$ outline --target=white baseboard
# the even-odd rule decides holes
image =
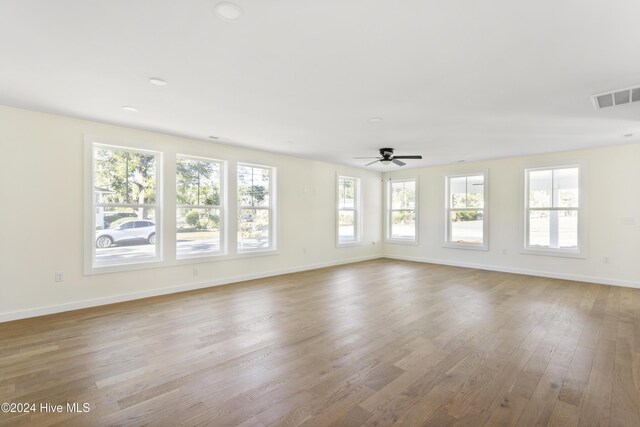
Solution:
[[[212,281],[185,284],[150,290],[132,293],[99,298],[76,301],[62,304],[18,311],[4,313],[0,313],[0,323],[16,320],[52,314],[122,302],[163,295],[211,287],[258,279],[292,273],[311,270],[345,264],[382,258],[381,254],[371,256],[359,257],[306,265],[258,273],[244,275],[234,276]]]
[[[619,286],[633,288],[640,288],[640,282],[607,278],[544,271],[523,269],[505,266],[500,266],[470,263],[461,262],[439,259],[406,256],[388,255],[384,255],[383,258],[420,262],[476,269],[510,273],[550,278],[592,283]]]
[[[441,259],[391,255],[373,255],[364,257],[358,257],[275,270],[259,273],[235,276],[212,281],[185,284],[133,293],[78,301],[62,304],[6,313],[0,313],[0,323],[16,320],[63,312],[157,296],[211,287],[304,271],[382,258],[394,259],[419,262],[510,273],[584,282],[627,287],[640,289],[640,282],[606,278],[542,271],[510,267],[460,262]]]

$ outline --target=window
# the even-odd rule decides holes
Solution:
[[[487,229],[488,223],[487,212],[485,208],[486,196],[486,173],[478,173],[474,174],[449,176],[446,179],[446,246],[474,249],[487,249]]]
[[[390,180],[387,189],[387,240],[393,242],[417,242],[417,223],[416,219],[417,197],[417,183],[416,179],[402,179],[400,180]]]
[[[526,169],[525,174],[526,209],[525,218],[525,249],[570,254],[580,254],[580,221],[582,221],[580,209],[580,166],[575,165],[551,168]]]
[[[275,168],[242,164],[237,165],[237,246],[238,252],[245,252],[275,249],[274,226],[275,184]]]
[[[337,242],[338,246],[353,244],[360,242],[360,224],[361,220],[360,213],[360,179],[342,176],[338,176],[338,185],[337,194],[338,198],[337,209]]]
[[[223,206],[223,163],[219,161],[182,156],[178,156],[176,163],[176,251],[177,258],[185,258],[210,255],[216,255],[224,253],[224,228],[222,227],[224,215]]]
[[[159,153],[93,143],[91,147],[92,162],[91,173],[92,205],[90,242],[91,250],[91,268],[141,263],[160,260],[159,236],[160,232],[160,203],[158,191],[160,157]]]

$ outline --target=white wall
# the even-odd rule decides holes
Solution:
[[[419,246],[384,244],[385,256],[391,257],[481,268],[636,287],[640,287],[640,143],[602,148],[443,166],[388,173],[384,177],[414,175],[419,177]],[[522,220],[523,216],[523,168],[575,162],[584,161],[586,165],[584,173],[586,194],[581,194],[585,210],[587,235],[586,246],[587,258],[581,259],[524,254],[519,251],[523,246]],[[489,251],[483,251],[443,248],[445,220],[444,180],[446,175],[480,171],[489,169],[488,203],[489,209]],[[621,218],[633,218],[636,225],[624,225]],[[603,263],[603,257],[609,257],[610,263]]]
[[[381,256],[381,198],[379,173],[190,139],[0,106],[0,139],[2,150],[0,169],[1,193],[0,223],[2,227],[0,243],[0,321],[15,318],[207,285],[366,258],[375,258]],[[174,171],[169,165],[176,153],[275,166],[278,178],[279,254],[196,264],[191,263],[132,271],[83,276],[83,214],[84,134],[122,144],[162,151],[165,155],[165,187],[164,214],[166,219],[176,211],[171,203],[175,194]],[[364,210],[362,246],[335,248],[335,227],[336,173],[359,177],[362,181]],[[175,244],[175,234],[165,231],[165,245]],[[54,283],[55,271],[65,272],[65,282]],[[198,277],[193,276],[193,267],[198,267]]]
[[[420,242],[419,246],[380,244],[383,206],[379,173],[168,135],[0,106],[0,199],[2,203],[0,210],[0,321],[145,296],[367,258],[384,256],[640,287],[640,144],[400,171],[392,175],[418,175],[420,180]],[[177,265],[133,271],[85,276],[83,272],[83,147],[85,134],[124,144],[130,143],[165,153],[165,164],[178,153],[271,165],[278,168],[279,254],[241,259]],[[586,161],[587,213],[587,259],[575,259],[521,254],[522,180],[523,168],[576,160]],[[489,169],[489,251],[442,248],[444,230],[444,176],[449,174]],[[362,178],[364,208],[363,246],[335,248],[335,172]],[[173,213],[173,175],[165,169],[165,218]],[[65,272],[64,283],[54,283],[55,271]],[[635,225],[622,225],[622,217],[635,219]],[[165,231],[166,244],[171,245],[175,237]],[[200,271],[198,277],[193,276],[194,266]],[[602,262],[604,255],[610,259],[609,265]]]

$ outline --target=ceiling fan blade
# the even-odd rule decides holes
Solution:
[[[398,158],[395,158],[391,161],[395,164],[399,166],[403,166],[407,164],[399,160],[396,159]]]
[[[376,160],[367,164],[363,165],[365,166],[368,166],[378,162],[381,160],[377,159],[379,160]]]
[[[380,159],[380,157],[378,156],[376,157],[355,157],[352,159]]]
[[[420,155],[407,155],[403,156],[394,156],[395,159],[422,159],[422,156]]]

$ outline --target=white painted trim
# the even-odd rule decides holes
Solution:
[[[178,248],[176,240],[173,250],[173,253],[176,264],[185,261],[213,257],[218,257],[227,255],[227,235],[228,231],[226,227],[227,221],[227,196],[226,192],[227,186],[227,161],[218,159],[176,153],[174,160],[174,164],[175,170],[173,182],[177,190],[178,179],[177,174],[177,165],[179,160],[196,161],[218,164],[220,173],[220,192],[218,205],[190,205],[187,209],[217,209],[219,212],[219,233],[220,249],[216,251],[184,256],[178,256]],[[177,211],[178,206],[186,207],[188,205],[178,205],[177,200],[177,195],[176,193],[174,211]],[[177,233],[177,224],[173,232]]]
[[[236,162],[235,175],[235,211],[234,215],[236,219],[235,227],[234,228],[236,237],[235,248],[235,255],[240,255],[250,253],[271,251],[276,254],[279,249],[278,244],[279,244],[278,209],[279,204],[278,197],[278,190],[277,167],[264,165],[241,162]],[[269,247],[265,249],[252,250],[252,249],[245,250],[238,247],[237,236],[238,225],[237,222],[237,212],[241,209],[264,209],[269,211]],[[269,170],[269,206],[241,206],[238,202],[238,167],[245,167],[267,169]]]
[[[490,207],[489,192],[490,187],[489,178],[489,169],[483,169],[476,172],[461,173],[445,175],[444,196],[444,241],[441,247],[452,249],[474,250],[485,251],[489,251],[489,230],[490,218],[489,205]],[[458,178],[462,177],[467,178],[471,176],[479,176],[483,175],[483,207],[481,208],[483,216],[483,239],[481,244],[467,243],[460,243],[451,241],[452,226],[450,216],[451,207],[450,206],[450,194],[451,178]]]
[[[383,255],[382,258],[410,261],[467,268],[501,272],[542,277],[583,282],[634,288],[640,289],[640,282],[634,281],[580,275],[545,271],[516,268],[505,266],[488,265],[453,261],[441,259],[394,255]]]
[[[251,274],[234,276],[212,281],[183,284],[127,294],[84,300],[32,309],[4,313],[0,313],[0,323],[16,320],[64,312],[134,300],[175,293],[224,285],[292,273],[376,259],[381,258],[383,255],[373,255],[369,256],[358,257],[299,266]]]
[[[163,220],[164,203],[163,198],[164,190],[164,152],[148,149],[135,144],[125,146],[121,143],[116,143],[85,134],[83,147],[84,151],[84,182],[83,187],[84,197],[83,202],[84,222],[83,245],[83,260],[84,268],[83,272],[85,276],[123,271],[136,270],[154,267],[165,264],[163,239],[165,227]],[[156,225],[156,253],[154,257],[129,262],[113,263],[101,265],[95,263],[95,254],[96,248],[95,239],[96,223],[94,192],[95,183],[94,179],[95,167],[94,150],[96,145],[104,146],[113,149],[135,153],[153,154],[156,160],[156,203],[148,205],[155,210],[154,221]]]
[[[406,239],[401,239],[395,238],[397,239],[388,239],[383,241],[383,244],[387,245],[388,244],[394,244],[392,245],[398,244],[403,245],[418,246],[421,244],[420,243],[414,240]]]
[[[587,170],[588,165],[586,160],[581,160],[565,161],[556,160],[552,161],[547,161],[528,166],[523,167],[521,173],[521,207],[519,232],[521,241],[519,253],[527,255],[536,255],[586,259],[588,256],[588,249],[587,245],[588,239],[588,185],[586,181],[588,175]],[[572,168],[578,167],[579,181],[579,205],[577,209],[578,213],[578,246],[577,250],[553,248],[537,248],[529,246],[529,220],[527,216],[529,213],[529,171]]]
[[[420,221],[420,196],[419,175],[411,175],[407,176],[399,176],[389,177],[384,181],[383,192],[384,225],[383,230],[383,244],[397,244],[414,245],[418,246],[420,243],[420,233],[419,229]],[[404,238],[391,238],[391,223],[392,219],[391,212],[391,185],[395,182],[406,182],[409,181],[415,181],[415,204],[414,208],[415,218],[415,237],[412,239]]]
[[[361,178],[339,174],[336,170],[336,177],[335,212],[335,240],[336,248],[350,247],[357,246],[362,246],[362,209],[361,182]],[[339,216],[340,210],[352,210],[354,213],[354,227],[355,239],[342,243],[339,238]],[[355,186],[355,192],[354,205],[353,209],[339,209],[340,178],[354,180]]]

